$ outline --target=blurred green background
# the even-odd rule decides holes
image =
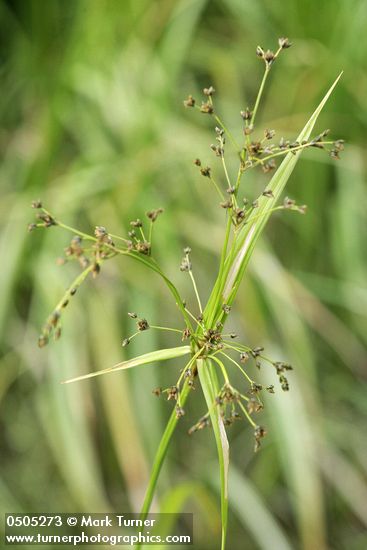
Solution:
[[[339,163],[316,149],[305,153],[289,183],[287,194],[308,206],[307,217],[284,213],[274,216],[252,260],[231,318],[231,325],[250,346],[265,345],[269,355],[294,363],[290,393],[270,395],[260,421],[270,430],[260,453],[254,456],[252,430],[242,423],[230,428],[231,458],[229,549],[361,550],[367,548],[366,428],[366,240],[365,147],[367,128],[366,1],[358,0],[315,1],[279,0],[124,0],[3,0],[0,5],[1,31],[1,270],[0,319],[1,331],[0,402],[1,442],[0,501],[2,511],[139,511],[154,454],[172,405],[151,395],[153,386],[174,384],[183,361],[173,361],[63,387],[59,380],[113,365],[122,359],[161,347],[179,344],[177,339],[149,331],[123,350],[120,341],[134,329],[125,312],[136,311],[156,324],[182,326],[177,309],[160,280],[127,258],[107,263],[98,279],[86,281],[65,316],[62,340],[40,350],[36,344],[41,325],[79,269],[75,265],[57,266],[55,261],[71,237],[57,228],[28,234],[25,227],[33,218],[30,201],[39,198],[62,221],[90,232],[97,223],[114,233],[126,233],[129,221],[160,205],[166,210],[155,226],[157,257],[191,304],[194,298],[187,277],[178,270],[183,247],[190,244],[198,284],[204,300],[215,277],[224,216],[206,180],[200,177],[191,160],[198,156],[219,170],[209,146],[214,140],[210,118],[184,109],[181,100],[190,93],[199,98],[201,87],[212,84],[217,90],[215,101],[223,118],[241,140],[240,110],[253,103],[264,67],[254,54],[257,44],[275,49],[278,36],[288,36],[294,44],[275,64],[260,113],[259,126],[275,128],[278,136],[295,137],[334,78],[344,68],[343,77],[320,119],[317,129],[332,128],[332,135],[349,143]],[[203,550],[218,548],[220,518],[215,446],[209,429],[188,438],[187,430],[206,409],[199,388],[192,396],[185,417],[180,421],[160,480],[156,509],[163,511],[192,511],[195,515],[195,548]],[[260,172],[252,172],[243,192],[253,198],[268,178]],[[264,381],[275,382],[271,370],[260,375]]]

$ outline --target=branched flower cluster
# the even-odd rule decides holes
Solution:
[[[95,278],[100,272],[102,263],[120,254],[150,256],[153,230],[153,224],[163,211],[162,207],[145,213],[149,221],[149,235],[147,240],[144,231],[142,221],[138,219],[130,222],[132,228],[128,233],[128,239],[115,235],[111,235],[104,226],[96,226],[93,235],[82,232],[59,221],[44,208],[40,200],[34,200],[31,206],[37,210],[36,216],[37,222],[28,223],[28,231],[32,232],[38,228],[47,228],[58,226],[75,234],[64,250],[64,256],[57,259],[58,266],[73,261],[77,261],[83,270],[68,288],[43,327],[38,341],[39,347],[43,347],[49,343],[50,337],[53,333],[55,341],[61,336],[61,319],[62,313],[69,303],[70,299],[76,292],[78,288],[90,273]],[[116,246],[115,241],[122,242],[121,246]],[[130,342],[126,339],[125,346]],[[141,324],[140,330],[144,330]]]
[[[271,365],[283,391],[289,391],[288,371],[293,370],[289,363],[274,361],[265,355],[263,346],[251,347],[237,342],[235,333],[224,334],[224,325],[231,312],[233,299],[231,293],[225,293],[226,281],[238,251],[236,240],[248,222],[253,223],[263,216],[279,210],[294,211],[302,214],[306,213],[306,205],[297,205],[293,199],[286,197],[281,205],[275,207],[275,202],[279,198],[269,182],[259,196],[252,199],[240,196],[241,179],[248,170],[258,167],[266,174],[271,173],[276,167],[276,160],[285,156],[298,155],[303,149],[312,148],[328,151],[332,159],[338,159],[344,147],[343,140],[329,140],[329,129],[309,139],[286,140],[282,137],[275,141],[276,131],[267,127],[255,136],[258,108],[269,72],[282,51],[290,48],[291,42],[286,38],[279,38],[276,52],[257,46],[256,54],[264,62],[265,72],[253,108],[246,107],[241,113],[241,146],[218,115],[213,100],[215,89],[211,86],[203,89],[204,99],[199,105],[191,94],[184,102],[185,107],[195,109],[213,119],[215,142],[209,145],[223,171],[220,181],[213,173],[213,169],[196,158],[194,162],[203,177],[207,179],[220,198],[220,206],[226,212],[226,232],[218,278],[213,290],[214,299],[203,308],[193,271],[191,248],[185,247],[179,270],[190,277],[198,308],[195,313],[189,309],[174,285],[163,272],[152,255],[153,225],[163,210],[159,208],[146,213],[149,229],[145,228],[142,220],[138,218],[130,222],[130,229],[126,238],[110,234],[104,226],[96,226],[93,235],[84,233],[64,224],[44,209],[40,201],[35,201],[32,205],[37,211],[36,222],[29,224],[29,230],[58,226],[73,233],[73,237],[64,251],[64,258],[59,260],[60,265],[75,259],[83,270],[70,286],[48,319],[38,340],[41,347],[48,343],[51,333],[57,339],[61,333],[60,319],[63,311],[78,288],[90,273],[95,277],[99,273],[103,262],[118,255],[125,255],[134,258],[163,277],[183,315],[184,327],[177,328],[154,325],[136,313],[127,314],[137,325],[134,333],[122,339],[122,347],[126,346],[135,338],[149,330],[171,331],[177,334],[181,341],[187,341],[189,345],[178,348],[191,355],[190,359],[183,368],[174,384],[166,388],[154,388],[153,393],[157,396],[164,396],[173,403],[176,419],[185,416],[184,406],[186,390],[194,390],[198,373],[198,360],[219,368],[223,382],[218,392],[218,385],[212,394],[217,393],[212,404],[207,403],[208,410],[189,430],[189,435],[208,426],[214,410],[227,428],[240,418],[248,421],[254,430],[255,452],[259,449],[267,430],[253,419],[263,408],[262,392],[275,393],[274,384],[264,386],[252,377],[251,371],[261,369],[264,363]],[[231,175],[226,163],[226,151],[229,143],[233,147],[238,157],[238,171],[235,177]],[[243,380],[240,388],[234,388],[229,379],[229,368],[240,370]],[[266,209],[259,208],[264,204],[270,207]]]
[[[201,175],[208,179],[216,190],[221,200],[220,206],[230,212],[232,223],[237,229],[247,223],[248,218],[259,205],[259,197],[251,202],[245,197],[239,202],[238,195],[239,185],[243,175],[247,170],[260,167],[265,174],[272,173],[277,167],[277,159],[291,153],[295,155],[306,148],[316,148],[326,150],[332,158],[338,160],[344,148],[344,141],[340,139],[336,140],[330,140],[326,139],[329,133],[328,129],[307,140],[286,140],[282,136],[278,142],[274,140],[276,134],[275,130],[266,128],[258,138],[252,138],[255,128],[255,121],[264,85],[271,67],[282,51],[291,47],[291,43],[288,38],[283,37],[278,39],[278,49],[274,52],[258,46],[256,52],[258,57],[265,62],[265,74],[253,110],[248,107],[239,113],[244,123],[243,132],[245,139],[245,144],[241,146],[219,117],[215,109],[213,98],[215,90],[212,86],[203,90],[205,98],[200,107],[191,94],[184,102],[185,107],[196,108],[202,113],[212,116],[215,122],[216,143],[209,146],[220,159],[224,171],[225,189],[214,176],[212,166],[204,165],[198,157],[193,163],[199,168]],[[226,135],[232,143],[240,160],[239,170],[236,182],[232,185],[225,161],[225,151]],[[285,209],[305,213],[306,205],[299,206],[293,201],[289,200],[275,209]],[[271,191],[265,188],[261,195],[273,200],[274,196]]]

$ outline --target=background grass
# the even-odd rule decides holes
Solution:
[[[270,355],[294,362],[290,393],[270,396],[260,422],[270,429],[261,453],[254,456],[251,430],[236,424],[230,431],[232,466],[229,535],[230,550],[280,548],[363,550],[366,546],[366,398],[366,254],[365,138],[367,129],[366,4],[363,0],[324,2],[287,0],[155,1],[79,0],[72,2],[31,0],[5,1],[0,3],[1,37],[1,219],[0,369],[1,447],[0,500],[3,511],[138,511],[154,454],[172,406],[151,396],[152,387],[172,384],[182,363],[175,361],[68,386],[58,384],[62,379],[112,365],[135,354],[176,344],[176,338],[148,332],[122,350],[120,342],[133,328],[125,312],[135,310],[157,324],[179,325],[179,315],[160,281],[126,258],[107,264],[100,278],[84,285],[65,317],[63,338],[42,351],[36,345],[39,329],[77,269],[54,264],[70,237],[58,230],[28,234],[25,226],[32,218],[29,202],[39,196],[58,217],[87,231],[98,223],[115,233],[152,207],[166,208],[155,229],[157,256],[189,301],[194,302],[188,279],[178,269],[183,246],[190,244],[199,287],[204,300],[215,277],[224,216],[205,179],[199,177],[191,161],[197,156],[216,166],[208,145],[214,140],[206,117],[183,109],[182,98],[211,83],[217,90],[217,106],[240,140],[240,110],[253,102],[263,67],[253,54],[257,44],[273,48],[279,36],[289,36],[295,45],[274,66],[260,118],[280,136],[295,136],[335,76],[344,68],[343,78],[322,116],[318,128],[332,127],[333,135],[349,142],[342,161],[335,163],[318,151],[305,153],[292,177],[287,193],[309,207],[308,216],[276,215],[253,258],[230,322],[250,346],[265,345]],[[189,438],[186,431],[206,409],[199,390],[179,426],[158,488],[161,510],[195,512],[195,548],[211,550],[220,530],[219,499],[214,442],[209,430]],[[251,198],[265,184],[266,176],[254,171],[244,192]],[[274,381],[265,371],[263,381]]]

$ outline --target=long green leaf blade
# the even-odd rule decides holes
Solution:
[[[235,251],[234,260],[231,264],[227,263],[227,274],[222,296],[223,302],[228,303],[232,302],[236,293],[238,286],[252,253],[257,240],[265,226],[271,214],[270,210],[274,207],[286,185],[300,156],[302,151],[294,153],[289,153],[285,158],[269,183],[266,190],[271,190],[274,198],[264,197],[259,198],[259,206],[249,218],[247,223],[240,232]],[[340,74],[329,89],[299,135],[297,141],[301,142],[309,138],[319,115],[338,82],[342,74]],[[207,304],[210,308],[211,298]]]
[[[256,547],[263,550],[271,548],[278,550],[293,550],[286,533],[277,519],[268,508],[268,505],[254,484],[240,471],[232,465],[229,477],[229,504],[234,513],[241,522],[252,535],[257,543]],[[209,466],[205,468],[205,476],[210,486],[219,489],[219,483],[215,475],[215,466],[213,463],[213,468]]]
[[[215,398],[219,390],[215,371],[213,365],[208,359],[204,360],[199,358],[197,362],[198,373],[201,385],[209,412],[217,447],[220,471],[221,497],[221,509],[222,531],[221,550],[225,549],[228,518],[228,479],[229,457],[229,445],[223,421],[215,404]]]
[[[158,361],[163,361],[187,355],[191,352],[190,346],[180,346],[180,347],[164,349],[159,350],[147,353],[137,357],[117,364],[111,367],[76,377],[62,382],[65,384],[90,378],[109,373],[151,363]]]
[[[160,441],[154,460],[148,485],[140,513],[140,518],[144,521],[148,515],[154,496],[160,472],[162,468],[172,437],[178,421],[178,418],[175,410],[173,410]],[[181,393],[181,405],[184,405],[190,393],[190,387],[186,380]],[[143,543],[139,542],[133,547],[137,550],[141,550]]]

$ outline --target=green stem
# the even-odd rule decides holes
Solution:
[[[236,141],[232,134],[224,124],[220,118],[219,119],[218,115],[214,114],[214,118],[219,126],[221,126],[224,131],[229,138],[232,143],[232,144],[237,151],[240,151],[240,147],[238,143]]]
[[[273,153],[262,158],[252,157],[251,160],[253,164],[247,168],[245,166],[245,171],[249,168],[253,168],[268,161],[272,159],[280,156],[284,156],[289,153],[294,153],[303,149],[313,147],[312,142],[308,142],[298,146],[289,148],[279,151]],[[333,143],[332,141],[325,141],[321,142],[323,145],[329,145]]]
[[[240,158],[240,164],[237,176],[235,187],[235,194],[237,197],[239,186],[241,181],[242,173],[243,175],[242,164],[242,158]]]
[[[195,279],[191,270],[190,268],[189,273],[193,286],[194,290],[197,300],[200,312],[201,315],[202,313],[202,306],[199,294],[196,283]]]
[[[218,316],[223,314],[222,308],[223,302],[222,297],[225,284],[230,267],[235,256],[237,238],[237,234],[234,232],[234,237],[228,254],[224,260],[221,272],[217,279],[216,283],[212,292],[205,310],[207,313],[208,322],[208,326],[213,326],[215,321],[218,320]]]
[[[71,232],[82,237],[83,239],[87,240],[91,240],[95,242],[97,242],[97,238],[94,237],[78,230],[63,223],[57,220],[55,220],[57,224],[57,226],[62,227],[62,228]]]
[[[118,235],[115,235],[111,233],[109,233],[109,236],[114,239],[120,240],[126,243],[129,243],[130,241],[130,239],[127,239]]]
[[[151,219],[149,229],[149,238],[148,236],[149,241],[148,242],[150,243],[151,247],[152,250],[152,242],[153,226],[153,222]]]
[[[263,76],[259,90],[257,96],[253,110],[251,120],[251,127],[253,127],[255,122],[255,120],[260,102],[265,86],[270,70],[271,66],[270,65],[266,65],[265,71]]]
[[[212,353],[211,357],[219,366],[222,372],[224,380],[227,385],[230,385],[230,383],[227,372],[224,365],[222,361],[221,361],[213,354]]]
[[[231,232],[232,222],[230,214],[228,212],[228,216],[226,226],[226,230],[224,242],[222,248],[220,264],[218,275],[214,286],[208,303],[205,309],[205,313],[209,311],[210,307],[210,304],[213,300],[214,295],[217,300],[220,290],[220,282],[222,279],[223,272],[226,259],[227,251]],[[208,313],[206,313],[205,318],[209,321],[209,318]],[[208,321],[208,327],[210,325]]]
[[[161,276],[175,299],[178,306],[181,311],[187,325],[191,329],[193,328],[184,306],[183,301],[178,291],[172,282],[164,274],[153,258],[148,258],[139,253],[127,250],[123,250],[107,243],[103,243],[104,246],[117,254],[128,256],[135,259]],[[61,227],[68,231],[78,235],[87,240],[98,242],[98,239],[63,223],[55,219],[57,226]],[[46,209],[42,209],[45,214],[52,216]]]
[[[238,404],[245,415],[247,419],[254,428],[257,426],[251,417],[246,409],[246,408],[239,400]]]
[[[169,331],[179,333],[182,335],[182,330],[177,329],[169,327],[165,327],[153,325],[149,325],[151,329],[153,329],[165,331]]]
[[[210,360],[199,358],[197,361],[199,378],[209,412],[211,420],[217,448],[220,472],[221,486],[221,517],[222,523],[221,546],[221,550],[225,550],[228,518],[228,476],[229,454],[229,448],[225,430],[222,419],[218,411],[218,407],[213,407],[212,405],[219,390],[216,374],[214,367]]]
[[[221,190],[219,186],[216,182],[212,176],[211,175],[209,179],[214,186],[220,197],[223,202],[225,201],[225,197]]]
[[[143,228],[141,226],[139,229],[144,242],[147,242],[144,232]]]
[[[192,330],[192,326],[184,304],[182,299],[178,291],[175,286],[169,278],[164,274],[160,268],[153,259],[149,259],[145,257],[138,253],[120,251],[122,252],[119,253],[129,256],[142,263],[160,275],[169,289],[171,293],[174,297],[179,308],[183,316],[188,327]]]
[[[175,410],[173,410],[159,444],[155,457],[148,485],[143,503],[140,514],[140,517],[143,521],[147,517],[152,503],[155,492],[158,479],[169,445],[177,423],[178,421]],[[180,401],[182,407],[185,403],[190,391],[189,385],[185,381],[181,395],[181,399]],[[143,546],[140,542],[134,547],[138,550]]]
[[[187,314],[191,317],[198,327],[203,331],[205,330],[205,328],[201,322],[200,324],[200,322],[186,307],[186,310]]]
[[[229,188],[231,187],[231,183],[228,172],[224,157],[223,153],[221,156],[221,157],[223,168],[227,182]]]
[[[188,369],[192,367],[196,360],[202,352],[204,348],[200,348],[196,353],[196,354],[192,356],[190,360],[183,369],[178,380],[176,384],[177,387],[179,387],[182,380],[185,375],[185,373]],[[180,401],[180,405],[182,404],[180,396],[179,395]]]
[[[248,381],[249,381],[252,385],[253,381],[242,367],[231,357],[224,352],[222,351],[219,352],[219,353],[224,356],[230,361],[237,366]]]

